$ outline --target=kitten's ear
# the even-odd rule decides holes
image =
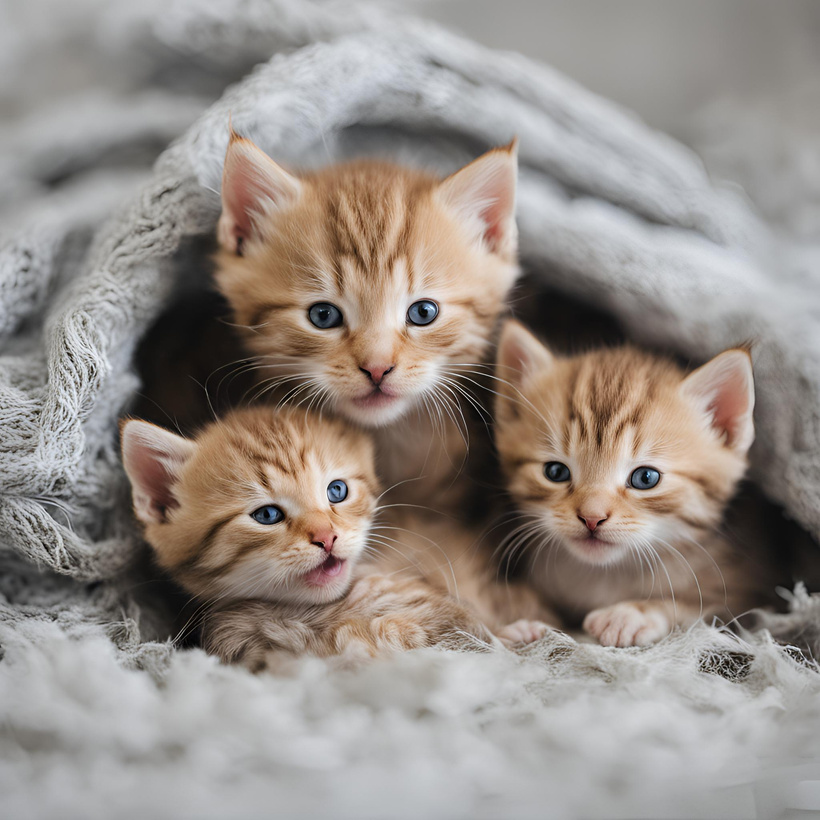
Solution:
[[[172,493],[172,488],[179,476],[181,468],[194,453],[197,445],[191,441],[152,424],[138,420],[130,420],[123,423],[121,429],[122,458],[125,470],[131,483],[134,508],[137,517],[143,524],[162,523],[166,521],[167,511],[179,505]]]
[[[509,145],[489,151],[441,182],[438,187],[437,194],[439,201],[463,220],[478,241],[492,252],[514,260],[517,250],[517,229],[515,221],[515,200],[518,164],[517,153],[518,142],[515,138]]]
[[[521,390],[528,377],[535,373],[545,373],[552,369],[555,363],[555,356],[528,330],[516,320],[508,320],[503,327],[499,343],[496,361],[496,374],[499,379],[499,391],[504,399],[513,402],[516,406],[522,402]]]
[[[733,349],[720,354],[685,378],[681,387],[682,394],[694,401],[708,416],[711,426],[724,436],[727,445],[738,453],[746,454],[754,439],[753,411],[755,402],[752,363],[748,352],[741,349]]]
[[[217,232],[220,244],[228,250],[241,255],[243,246],[255,231],[254,219],[274,208],[287,207],[295,203],[301,193],[302,183],[295,177],[280,167],[252,142],[231,131],[230,141],[227,149],[222,180],[222,211]]]

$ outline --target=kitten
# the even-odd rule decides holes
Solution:
[[[490,641],[490,634],[477,617],[452,598],[431,588],[418,574],[393,580],[367,570],[363,561],[378,500],[372,446],[365,434],[338,420],[320,420],[300,411],[259,408],[234,411],[203,429],[194,439],[187,439],[143,421],[129,420],[122,425],[123,463],[132,485],[134,509],[161,568],[208,607],[204,630],[206,648],[225,659],[258,667],[270,650],[307,651],[322,655],[339,654],[355,643],[373,655],[386,648],[411,648],[440,641],[444,635],[459,631]]]
[[[381,476],[389,487],[403,481],[402,500],[464,510],[465,484],[453,481],[465,464],[469,431],[462,428],[471,399],[464,396],[485,357],[508,294],[518,274],[516,226],[514,216],[517,163],[516,143],[490,151],[446,179],[381,161],[360,160],[298,175],[285,171],[250,141],[232,133],[224,165],[215,280],[229,303],[263,375],[259,392],[274,391],[280,400],[322,406],[359,425],[375,429]]]
[[[724,511],[747,467],[747,452],[754,438],[753,419],[754,393],[751,360],[746,350],[728,350],[687,376],[674,362],[626,346],[567,357],[555,356],[521,325],[511,320],[504,327],[498,353],[499,395],[496,406],[496,443],[511,498],[526,517],[522,538],[529,538],[528,570],[533,584],[569,623],[582,622],[584,629],[606,646],[646,645],[666,636],[675,625],[686,626],[706,615],[728,620],[759,602],[767,581],[765,562],[746,545],[733,544],[719,529]]]

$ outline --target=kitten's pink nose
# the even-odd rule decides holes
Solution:
[[[337,539],[337,535],[331,531],[323,531],[325,532],[310,533],[311,543],[325,550],[329,554],[330,554]]]
[[[386,375],[394,369],[395,365],[369,364],[364,367],[359,368],[375,386],[379,386]]]
[[[598,526],[607,520],[608,516],[593,515],[589,516],[579,514],[578,519],[584,523],[591,532],[594,532]]]

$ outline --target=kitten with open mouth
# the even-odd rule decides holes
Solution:
[[[371,561],[372,539],[383,540],[387,522],[374,523],[379,498],[372,444],[367,434],[338,419],[321,418],[301,411],[261,407],[233,411],[189,439],[138,419],[122,425],[122,460],[132,485],[134,509],[159,565],[202,604],[205,647],[225,660],[260,669],[270,652],[310,653],[326,656],[356,651],[367,655],[431,645],[460,632],[487,643],[493,640],[479,613],[431,584],[419,572],[388,577]],[[398,537],[412,536],[412,527],[395,531]]]

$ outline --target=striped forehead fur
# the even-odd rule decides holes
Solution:
[[[567,362],[566,417],[570,423],[576,425],[581,441],[593,440],[597,447],[616,444],[626,432],[635,434],[633,446],[636,451],[640,450],[642,442],[641,425],[645,421],[648,408],[653,407],[663,389],[672,389],[681,382],[684,373],[672,361],[648,356],[636,348],[624,347],[595,351]],[[571,428],[567,427],[563,433],[567,436]]]
[[[409,247],[413,239],[416,213],[416,204],[421,196],[429,194],[436,180],[423,173],[372,161],[360,162],[336,166],[333,174],[321,174],[313,178],[317,186],[316,193],[319,200],[324,200],[331,251],[335,256],[351,258],[361,276],[374,276],[377,272],[392,270],[399,259],[407,260]],[[406,270],[413,290],[414,272],[410,264]]]
[[[329,418],[317,425],[314,418],[303,411],[284,409],[273,412],[265,407],[236,413],[216,422],[202,433],[199,439],[200,445],[209,449],[225,465],[228,454],[235,459],[234,465],[246,470],[254,465],[270,467],[284,475],[296,475],[303,471],[311,455],[325,461],[337,457],[341,450],[351,454],[357,447],[362,449],[366,457],[370,450],[369,442],[342,422]]]

